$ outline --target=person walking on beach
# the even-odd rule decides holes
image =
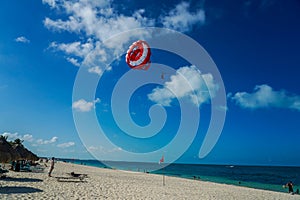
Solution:
[[[287,186],[290,194],[291,192],[293,194],[294,193],[293,189],[293,185],[292,181],[290,181],[286,184],[286,188]]]
[[[48,176],[51,177],[51,174],[54,168],[55,159],[56,158],[52,157],[50,165],[50,169],[48,173]]]

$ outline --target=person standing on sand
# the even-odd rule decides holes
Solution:
[[[50,169],[48,173],[48,176],[51,177],[51,174],[54,168],[55,159],[56,158],[52,157],[50,165]]]
[[[292,181],[290,181],[286,184],[286,188],[287,186],[290,194],[291,192],[293,194],[294,193],[293,189],[293,185]]]

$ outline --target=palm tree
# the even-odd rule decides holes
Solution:
[[[9,136],[0,135],[0,139],[2,139],[6,141],[7,141],[8,137]]]
[[[15,144],[22,145],[22,142],[23,144],[24,140],[22,140],[18,138],[16,139],[15,139],[13,143]]]

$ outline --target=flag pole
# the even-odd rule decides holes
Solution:
[[[163,182],[163,186],[165,186],[165,175],[162,167]],[[164,156],[163,154],[161,160],[160,158],[159,164],[162,164],[163,166],[164,160]]]
[[[165,174],[163,172],[163,186],[165,186]]]

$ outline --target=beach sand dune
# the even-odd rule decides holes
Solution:
[[[51,178],[47,176],[47,170],[43,173],[21,172],[8,172],[9,178],[0,181],[0,199],[92,199],[121,199],[164,199],[168,200],[172,199],[195,199],[208,200],[213,199],[244,200],[293,200],[300,199],[300,195],[293,195],[282,193],[248,188],[223,184],[220,184],[195,180],[191,180],[174,177],[166,177],[165,181],[165,186],[163,186],[162,176],[158,175],[134,172],[129,172],[109,169],[105,169],[68,163],[57,162]],[[88,178],[84,178],[82,182],[78,179],[69,179],[58,181],[56,177],[66,177],[69,172],[88,174]]]

